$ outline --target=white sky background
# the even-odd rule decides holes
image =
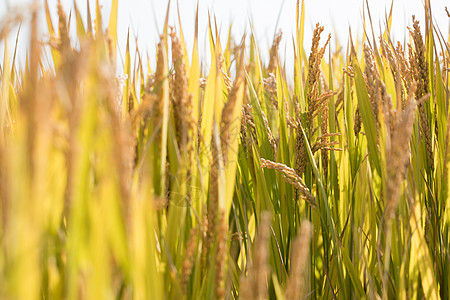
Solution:
[[[252,21],[263,60],[267,62],[269,49],[276,29],[282,29],[283,37],[280,47],[280,56],[286,59],[287,64],[291,63],[293,55],[292,38],[295,31],[295,16],[296,0],[199,0],[199,47],[202,60],[209,55],[207,40],[208,11],[216,17],[218,25],[221,29],[221,44],[225,45],[230,23],[232,23],[232,33],[238,43],[243,35],[250,32],[249,22]],[[362,27],[363,0],[306,0],[305,5],[306,16],[304,45],[306,53],[309,53],[313,29],[317,21],[326,28],[322,36],[322,44],[328,34],[332,33],[332,46],[337,38],[341,44],[346,45],[349,35],[349,25],[352,29],[353,39],[362,37]],[[145,56],[148,51],[150,59],[155,57],[155,46],[162,28],[167,7],[168,0],[119,0],[119,9],[118,32],[120,55],[124,54],[128,28],[130,29],[131,49],[134,50],[134,36],[137,36],[140,52]],[[424,31],[424,17],[423,0],[394,0],[392,35],[394,41],[404,42],[407,36],[406,27],[411,24],[411,17],[414,13],[420,21],[421,27]],[[194,36],[195,13],[198,0],[179,0],[181,19],[183,29],[189,53],[191,53]],[[389,13],[391,0],[368,0],[374,26],[375,34],[379,36],[380,26],[384,31],[385,23],[385,13]],[[450,7],[450,3],[444,0],[431,0],[432,13],[436,23],[447,40],[449,29],[449,19],[444,10],[445,5]],[[7,8],[30,3],[33,0],[0,0],[0,21],[7,12]],[[90,1],[91,13],[95,13],[95,0],[75,0],[86,22],[86,2]],[[177,1],[172,0],[169,19],[172,26],[178,29],[177,10]],[[110,0],[99,0],[104,17],[108,19],[110,11]],[[48,0],[54,21],[57,22],[56,9],[57,0]],[[73,0],[61,0],[68,13],[73,7]],[[19,45],[20,53],[24,53],[26,49],[26,39],[24,38]],[[41,23],[41,32],[45,32],[46,24],[42,8]],[[27,31],[24,24],[21,35],[26,37]],[[152,67],[156,65],[155,58],[150,62]],[[11,45],[17,30],[12,33]],[[44,0],[38,1],[43,6]],[[278,26],[277,20],[280,13]]]

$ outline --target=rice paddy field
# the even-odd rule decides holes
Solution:
[[[360,38],[350,33],[345,45],[325,34],[319,24],[314,28],[311,48],[305,49],[305,2],[296,2],[295,34],[288,44],[295,52],[293,65],[282,62],[278,50],[281,39],[291,39],[277,33],[270,49],[260,47],[253,28],[238,39],[231,36],[221,45],[214,16],[195,16],[209,19],[207,42],[211,51],[204,58],[199,55],[198,25],[192,47],[187,49],[181,24],[169,24],[169,8],[155,57],[147,57],[128,43],[122,54],[117,51],[118,0],[112,0],[110,15],[102,15],[98,4],[82,14],[75,5],[69,14],[58,3],[57,18],[51,14],[46,0],[41,8],[30,7],[28,11],[12,11],[0,24],[0,40],[4,49],[0,78],[0,299],[450,299],[450,200],[449,40],[433,22],[433,13],[450,15],[448,11],[431,11],[429,0],[424,2],[424,22],[419,23],[412,15],[407,40],[399,42],[391,38],[392,11],[386,15],[386,28],[374,28],[369,9],[365,8]],[[31,31],[25,64],[17,64],[17,42],[8,38],[20,24]],[[37,34],[39,10],[45,10],[47,35]],[[75,20],[76,35],[70,34],[69,22]],[[269,61],[261,60],[261,53],[268,53]],[[119,57],[125,58],[118,73]],[[201,61],[210,61],[205,70]]]

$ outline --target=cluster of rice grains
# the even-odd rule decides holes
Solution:
[[[281,32],[274,34],[271,49],[261,49],[253,33],[236,43],[231,35],[222,46],[215,18],[209,18],[208,34],[211,57],[199,57],[198,10],[193,48],[187,50],[179,12],[177,25],[169,26],[170,3],[154,57],[144,58],[137,47],[133,52],[128,39],[123,59],[123,74],[117,77],[117,24],[118,0],[113,0],[109,24],[104,27],[100,6],[96,6],[93,19],[88,2],[86,21],[76,6],[68,18],[60,0],[57,6],[58,22],[55,28],[49,6],[45,0],[48,35],[37,34],[38,8],[14,12],[0,24],[0,39],[5,50],[0,76],[0,299],[106,299],[424,299],[450,298],[450,229],[449,173],[450,161],[449,78],[450,45],[433,22],[429,0],[425,1],[425,31],[413,17],[406,44],[391,41],[389,24],[380,37],[374,36],[368,7],[364,14],[370,21],[362,37],[349,36],[346,54],[331,35],[321,42],[324,27],[316,24],[309,53],[303,47],[305,4],[297,0],[294,69],[284,63],[278,52],[284,41]],[[17,22],[27,22],[29,13],[31,31],[26,67],[18,66],[6,40]],[[261,60],[261,51],[268,53],[268,61]],[[392,11],[385,22],[392,23]]]

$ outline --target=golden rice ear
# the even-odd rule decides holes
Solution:
[[[310,55],[308,61],[308,71],[307,82],[308,86],[307,99],[308,109],[312,114],[315,110],[315,101],[318,97],[318,84],[320,72],[320,52],[319,47],[320,35],[325,28],[317,23],[313,34],[313,38],[312,42]],[[312,120],[308,120],[310,124],[312,130]]]
[[[187,286],[195,263],[196,253],[196,249],[198,245],[198,229],[199,228],[195,227],[191,229],[186,245],[184,253],[184,259],[182,264],[181,275],[181,287],[185,295],[187,295]]]
[[[297,120],[297,124],[295,150],[295,172],[301,177],[302,177],[304,172],[305,172],[307,161],[307,156],[305,142],[304,137],[302,133],[302,125],[300,120]]]
[[[227,251],[228,243],[228,223],[224,212],[222,209],[219,216],[217,226],[216,248],[215,273],[215,278],[214,283],[215,289],[214,291],[216,299],[225,299],[226,295],[225,292],[226,276],[228,260],[228,255]]]
[[[292,184],[295,188],[299,190],[302,196],[308,203],[311,207],[316,208],[315,199],[311,194],[309,190],[306,186],[301,177],[296,174],[294,170],[286,165],[261,158],[261,167],[276,170],[280,172],[287,183]]]
[[[270,212],[263,212],[261,215],[261,220],[259,224],[257,233],[255,237],[252,249],[253,256],[249,256],[246,266],[247,270],[247,275],[244,268],[242,269],[239,281],[240,286],[239,295],[241,299],[266,299],[268,292],[268,277],[270,273],[269,258],[270,227],[272,218]]]
[[[364,71],[366,78],[366,83],[368,91],[369,98],[370,100],[375,122],[377,122],[378,118],[379,108],[382,101],[382,94],[384,94],[385,87],[380,78],[380,74],[379,74],[376,61],[375,61],[372,49],[368,45],[364,44],[364,51],[365,67]]]
[[[400,184],[406,175],[406,167],[409,162],[410,156],[410,143],[409,143],[413,129],[413,125],[417,104],[413,99],[415,93],[416,85],[414,82],[411,87],[407,102],[406,108],[398,118],[396,124],[391,133],[391,141],[386,160],[388,178],[386,182],[387,183],[386,192],[387,197],[386,202],[385,213],[386,223],[389,223],[393,217],[399,201]]]
[[[379,41],[370,38],[365,27],[363,40],[350,36],[346,54],[330,44],[330,35],[320,42],[323,26],[312,28],[312,48],[304,50],[305,1],[297,1],[296,31],[291,48],[295,54],[293,76],[279,63],[280,32],[266,50],[258,47],[258,28],[251,27],[251,47],[245,48],[246,34],[236,46],[230,35],[225,48],[221,46],[219,25],[211,18],[205,42],[212,52],[198,51],[198,20],[198,5],[192,56],[186,49],[179,10],[175,33],[169,22],[170,2],[156,53],[144,63],[137,45],[134,52],[127,37],[123,68],[117,67],[118,0],[113,0],[107,30],[101,0],[95,1],[95,20],[91,18],[88,1],[87,24],[75,5],[73,21],[60,0],[55,1],[55,21],[45,0],[48,34],[39,35],[38,11],[35,6],[11,12],[0,24],[0,40],[4,46],[0,75],[0,299],[103,299],[274,299],[321,298],[332,299],[446,298],[450,290],[448,278],[450,209],[449,196],[450,124],[448,110],[449,45],[431,17],[430,0],[425,0],[425,30],[422,34],[417,19],[412,20],[409,44],[391,43],[392,8],[386,19],[386,30]],[[10,53],[9,35],[27,14],[31,22],[26,61],[20,65],[20,44]],[[268,61],[261,60],[261,52],[269,53]]]
[[[303,299],[309,292],[309,276],[310,278],[309,269],[310,269],[308,265],[311,239],[313,234],[313,226],[308,220],[303,220],[300,227],[300,232],[293,242],[291,253],[291,267],[286,289],[286,299]]]
[[[413,29],[409,28],[410,34],[414,43],[414,51],[410,50],[410,64],[413,71],[413,77],[417,85],[415,96],[416,102],[428,93],[429,85],[428,63],[426,57],[426,51],[425,46],[420,29],[419,23],[413,15]],[[424,137],[427,154],[427,162],[430,168],[434,171],[434,162],[433,145],[430,122],[426,113],[425,103],[420,103],[418,107],[420,118],[420,129],[421,133]]]
[[[182,45],[174,30],[170,34],[172,42],[172,62],[175,72],[173,88],[173,109],[175,117],[175,125],[177,141],[180,149],[180,152],[183,153],[188,145],[193,130],[192,113],[192,99],[188,92],[188,78],[186,73],[186,69],[184,61],[184,53]]]
[[[276,70],[278,62],[278,51],[280,42],[282,38],[282,32],[280,31],[274,38],[272,46],[270,50],[269,58],[270,56],[269,64],[267,70],[267,71],[270,75],[271,72],[273,74]]]
[[[57,3],[59,21],[58,24],[59,46],[59,50],[63,53],[70,49],[70,40],[68,27],[67,22],[67,18],[65,12],[63,8],[60,0],[58,0],[58,5]]]

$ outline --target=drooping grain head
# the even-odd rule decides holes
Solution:
[[[264,111],[261,111],[264,124],[267,134],[274,158],[276,157],[277,145],[276,141],[272,133],[272,131],[270,128],[268,120],[266,114],[265,115]]]
[[[306,186],[301,177],[291,168],[283,164],[275,162],[261,158],[261,167],[264,168],[273,169],[281,173],[286,182],[292,185],[296,188],[311,207],[316,207],[315,203],[315,198],[311,195],[310,191]]]

